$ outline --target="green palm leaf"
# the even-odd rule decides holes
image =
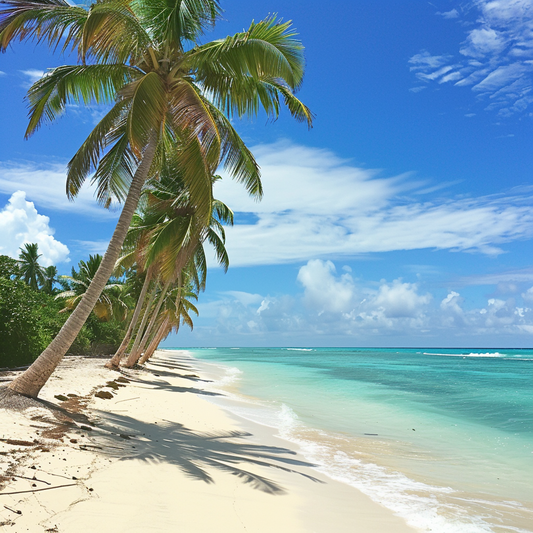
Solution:
[[[133,77],[138,75],[136,70],[126,65],[118,64],[114,65],[98,65],[64,66],[58,67],[49,71],[40,79],[31,86],[27,96],[30,106],[30,119],[26,134],[26,138],[35,132],[44,120],[53,121],[64,111],[66,105],[70,103],[77,104],[110,103],[114,101],[117,91],[130,81]]]

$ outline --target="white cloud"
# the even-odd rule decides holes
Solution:
[[[74,242],[85,252],[89,254],[98,254],[103,255],[106,251],[110,242],[107,240],[90,241],[84,240],[75,240]]]
[[[453,19],[458,17],[459,16],[459,12],[455,8],[451,10],[446,12],[438,12],[437,14],[441,16],[446,19]]]
[[[524,300],[525,301],[529,303],[533,303],[533,286],[526,291],[523,294],[522,292],[522,297]]]
[[[29,199],[41,206],[56,210],[73,212],[90,216],[116,218],[118,213],[113,210],[107,210],[99,206],[94,198],[94,191],[87,182],[82,188],[77,198],[72,202],[67,199],[66,192],[66,165],[57,163],[45,164],[37,164],[32,162],[16,163],[0,162],[0,193],[11,194],[18,190],[24,190]]]
[[[0,71],[0,76],[2,76],[6,75],[6,73],[2,71]]]
[[[310,307],[315,308],[321,313],[325,311],[334,312],[349,311],[354,295],[354,284],[352,276],[348,273],[346,273],[337,278],[334,264],[330,261],[310,260],[306,265],[300,268],[297,279],[302,284],[305,289],[305,300]]]
[[[29,69],[27,70],[20,71],[26,78],[24,84],[23,82],[23,87],[26,88],[30,87],[34,83],[43,77],[45,73],[43,70],[33,69]]]
[[[456,44],[456,50],[451,54],[433,55],[424,49],[409,60],[409,66],[419,80],[425,83],[454,81],[457,87],[472,86],[473,90],[492,100],[486,110],[497,110],[501,116],[509,116],[516,113],[523,113],[533,102],[533,98],[530,94],[533,80],[533,0],[506,0],[502,1],[474,0],[474,18],[469,14],[470,10],[465,10],[465,17],[456,12],[437,13],[448,18],[455,18],[468,29],[463,42]]]
[[[54,231],[49,225],[49,218],[38,213],[33,203],[27,201],[24,191],[17,191],[11,197],[8,203],[0,212],[0,254],[18,258],[20,247],[26,243],[37,243],[41,254],[40,262],[43,266],[47,266],[69,261],[69,251],[67,247],[53,237]]]
[[[506,44],[506,40],[502,33],[490,28],[473,29],[469,34],[466,41],[466,46],[458,51],[463,55],[477,58],[481,58],[488,54],[496,54],[502,51]]]
[[[464,299],[458,291],[450,290],[443,299],[424,291],[417,283],[409,283],[396,278],[393,282],[355,279],[348,273],[339,273],[331,261],[311,260],[298,271],[297,279],[304,292],[295,296],[263,296],[235,291],[224,292],[219,300],[199,304],[201,324],[195,330],[205,343],[217,344],[231,339],[241,345],[259,345],[263,342],[281,345],[331,345],[328,338],[347,345],[360,345],[364,338],[372,344],[385,345],[384,339],[440,338],[453,345],[453,339],[470,339],[469,343],[486,341],[488,335],[533,335],[533,311],[527,304],[533,302],[533,286],[522,294],[524,305],[519,305],[514,299],[488,298],[483,306],[466,309]]]
[[[383,311],[386,317],[390,318],[413,317],[417,316],[422,308],[431,301],[431,296],[427,294],[422,295],[418,294],[418,288],[416,284],[404,283],[400,280],[396,280],[391,284],[383,283],[380,287],[378,293],[372,303]]]
[[[499,196],[421,201],[424,191],[432,191],[424,183],[413,181],[407,174],[390,178],[381,176],[378,171],[354,167],[329,152],[280,142],[272,145],[263,145],[253,149],[262,168],[265,198],[260,204],[250,199],[241,185],[227,178],[217,184],[215,195],[233,209],[239,223],[239,211],[255,215],[255,221],[237,225],[227,230],[227,246],[232,266],[285,263],[303,261],[311,257],[353,256],[366,253],[430,248],[480,252],[494,255],[502,252],[498,245],[514,240],[528,238],[533,232],[532,198],[528,196]],[[406,197],[407,192],[417,193],[412,198]]]

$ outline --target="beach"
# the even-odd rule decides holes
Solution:
[[[211,388],[212,376],[185,351],[159,352],[143,369],[114,372],[104,369],[105,358],[66,357],[40,395],[49,407],[32,407],[20,412],[2,409],[0,413],[0,532],[133,532],[137,531],[236,532],[361,532],[406,533],[415,531],[399,517],[355,488],[327,477],[300,452],[298,445],[277,437],[275,429],[238,416],[210,400],[224,395]]]

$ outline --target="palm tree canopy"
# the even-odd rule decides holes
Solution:
[[[98,269],[102,261],[102,256],[98,254],[94,255],[90,255],[88,261],[80,260],[78,266],[78,270],[72,267],[71,276],[61,275],[59,281],[65,290],[56,295],[54,299],[59,299],[64,300],[64,307],[63,311],[71,311],[76,307],[88,288]],[[124,283],[117,279],[111,278],[106,285],[100,297],[94,307],[94,313],[100,320],[107,321],[113,317],[117,317],[120,320],[124,319],[127,311],[127,306],[123,300],[122,295],[122,291],[124,287]]]
[[[45,268],[43,272],[43,278],[42,291],[48,294],[53,294],[55,290],[54,285],[59,282],[57,274],[58,274],[57,267],[52,265]]]
[[[83,182],[93,173],[92,181],[96,183],[98,200],[105,205],[124,200],[131,179],[151,135],[156,131],[161,153],[166,150],[163,145],[171,143],[180,155],[184,179],[199,213],[207,219],[210,215],[211,195],[210,178],[221,163],[231,176],[243,183],[250,194],[258,198],[262,196],[259,168],[254,158],[229,122],[232,115],[256,115],[262,107],[271,118],[278,117],[283,102],[294,117],[311,125],[312,113],[294,94],[302,82],[304,69],[303,48],[290,22],[281,22],[272,17],[251,25],[247,31],[198,46],[198,39],[206,28],[213,26],[221,11],[219,3],[213,0],[100,0],[87,7],[71,6],[63,0],[0,0],[6,7],[0,8],[0,50],[4,50],[13,40],[33,38],[65,51],[76,50],[81,64],[51,69],[32,86],[28,94],[30,109],[29,136],[45,122],[55,119],[71,103],[105,103],[114,105],[93,131],[69,164],[67,180],[67,195],[72,199],[77,195]]]
[[[45,271],[38,261],[41,256],[38,252],[38,243],[26,243],[20,250],[18,265],[19,265],[19,278],[23,279],[29,286],[35,290],[38,290],[45,280]]]

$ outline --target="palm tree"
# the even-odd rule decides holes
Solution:
[[[43,283],[41,289],[44,293],[51,295],[57,290],[53,287],[59,281],[57,276],[58,272],[56,266],[51,265],[45,268],[43,274]]]
[[[209,218],[211,206],[211,176],[221,164],[258,199],[262,194],[259,169],[252,155],[231,125],[231,115],[256,114],[261,106],[273,118],[279,114],[282,101],[297,120],[311,123],[312,115],[294,94],[301,84],[304,70],[303,49],[289,23],[278,22],[272,17],[251,25],[247,31],[199,46],[198,39],[207,27],[213,26],[221,11],[217,0],[99,0],[88,7],[72,6],[64,0],[1,0],[5,8],[0,9],[0,50],[6,50],[13,40],[33,39],[61,49],[78,51],[79,64],[52,69],[29,90],[30,118],[26,136],[30,136],[46,121],[54,120],[69,103],[114,103],[113,107],[98,124],[68,165],[67,196],[74,198],[85,180],[94,172],[98,200],[107,207],[113,199],[125,202],[122,212],[102,263],[86,293],[57,336],[27,371],[9,385],[11,390],[35,398],[70,346],[98,299],[113,270],[146,178],[156,175],[160,158],[169,143],[179,155],[185,180],[199,217]]]
[[[38,261],[41,256],[38,252],[38,243],[26,243],[20,250],[18,265],[20,270],[19,278],[24,280],[32,289],[39,290],[40,285],[44,284],[45,278],[45,273],[44,268],[40,265]]]
[[[99,253],[95,255],[90,255],[88,261],[80,260],[78,266],[78,271],[72,266],[71,276],[61,276],[61,283],[66,289],[55,296],[56,300],[64,300],[64,309],[60,312],[69,312],[75,309],[84,296],[102,262],[102,257]],[[125,285],[114,278],[110,278],[104,288],[93,309],[94,313],[99,320],[108,321],[114,318],[120,321],[125,320],[128,308],[122,297],[122,293]]]
[[[180,169],[176,167],[171,157],[164,163],[160,181],[151,180],[147,185],[145,206],[137,215],[135,223],[130,229],[130,235],[127,241],[133,248],[137,257],[143,258],[144,266],[149,268],[150,278],[158,277],[162,287],[155,283],[147,303],[141,324],[138,329],[136,340],[130,352],[126,366],[131,367],[136,363],[148,341],[158,320],[161,307],[167,299],[167,294],[176,282],[178,287],[182,287],[181,280],[184,276],[194,284],[197,292],[205,289],[206,275],[206,262],[203,244],[207,240],[214,248],[218,262],[227,272],[229,261],[225,247],[225,235],[223,224],[233,224],[233,212],[221,201],[213,199],[211,216],[206,226],[199,221],[187,190],[180,178]],[[125,346],[109,363],[109,367],[117,366]],[[152,301],[158,290],[157,305],[152,310]],[[220,178],[215,175],[212,179],[213,184]],[[144,303],[139,301],[138,308]],[[150,322],[145,323],[151,315]]]

